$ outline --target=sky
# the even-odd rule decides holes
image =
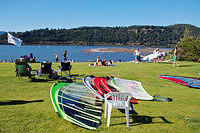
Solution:
[[[0,31],[22,32],[46,28],[53,29],[59,29],[63,28],[68,29],[86,26],[101,26],[105,27],[107,26],[111,27],[120,26],[145,25],[166,26],[176,24],[190,24],[195,26],[200,27],[200,0],[0,0]]]

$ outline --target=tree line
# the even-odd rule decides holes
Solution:
[[[176,24],[178,25],[164,26],[139,26],[133,25],[135,26],[121,27],[82,27],[70,29],[48,29],[50,28],[29,31],[23,32],[10,32],[15,36],[23,40],[23,45],[104,45],[125,46],[137,46],[160,47],[172,47],[177,44],[181,37],[183,39],[185,29],[189,29],[191,31],[191,35],[196,36],[200,36],[200,28],[192,25],[186,24]],[[0,36],[0,44],[7,44],[7,39],[6,35],[2,35],[4,36]]]

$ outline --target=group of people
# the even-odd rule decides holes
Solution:
[[[30,53],[28,57],[28,55],[24,55],[19,58],[23,58],[26,62],[32,63],[36,63],[36,57],[32,55],[34,54],[32,53]],[[67,62],[67,51],[66,49],[63,53],[63,62]],[[59,62],[58,53],[54,54],[56,55],[55,60],[57,62]],[[13,62],[13,58],[11,56],[10,59],[8,62]],[[0,61],[1,62],[7,62],[7,60],[5,59],[3,60]],[[74,62],[74,60],[71,61]]]
[[[158,55],[153,59],[154,61],[154,63],[161,61],[164,61],[167,54],[164,52],[160,52],[158,48],[153,51],[153,54]],[[112,61],[100,60],[100,58],[98,55],[96,62],[95,62],[91,64],[88,65],[90,66],[112,66]],[[36,61],[36,56],[35,58],[31,52],[28,57],[27,55],[21,56],[21,58],[23,58],[28,62],[35,63]],[[139,48],[137,48],[134,52],[135,63],[141,62],[141,58],[140,53],[141,55]],[[180,66],[177,61],[177,57],[178,53],[177,48],[176,46],[173,54],[173,66],[178,65],[176,66]],[[67,58],[67,50],[65,50],[62,55],[63,55],[63,62],[67,62],[68,61]],[[56,52],[55,57],[55,61],[58,62],[59,62],[58,52],[57,54]],[[10,56],[10,61],[8,62],[13,62],[13,60]],[[1,62],[6,62],[6,60],[2,60]],[[74,62],[74,60],[71,61]]]
[[[31,74],[32,68],[28,63],[28,60],[24,59],[26,58],[21,57],[18,62],[24,62],[25,67],[27,74],[29,77],[30,78],[34,78],[32,77],[33,75]],[[44,71],[48,71],[49,77],[49,79],[57,79],[59,77],[56,71],[55,71],[50,68],[47,68],[49,69]],[[34,76],[37,77],[42,75],[44,70],[42,68],[43,66],[41,65],[38,70],[37,70],[34,72]],[[43,62],[43,64],[44,66],[44,63],[49,63],[47,62]]]
[[[13,62],[13,58],[12,57],[8,58],[10,59],[9,62],[12,63]],[[8,61],[5,59],[0,61],[1,63],[6,62]]]
[[[88,65],[91,66],[112,66],[112,61],[110,60],[111,61],[107,61],[104,59],[105,60],[101,60],[99,56],[98,56],[96,60],[97,61]]]
[[[35,58],[31,52],[28,57],[28,55],[24,55],[19,58],[23,58],[25,61],[33,63],[36,63],[36,56]],[[8,58],[10,59],[8,62],[12,63],[13,62],[13,58],[12,57]],[[0,62],[6,62],[8,61],[5,59],[1,61]]]
[[[67,50],[65,50],[62,55],[63,55],[63,62],[67,62],[68,61],[67,58]],[[55,60],[58,64],[59,60],[58,53],[55,53]],[[71,62],[76,62],[73,60],[71,60]]]
[[[35,63],[36,61],[36,56],[35,58],[31,52],[28,57],[27,55],[21,56],[21,58],[23,58],[28,62]],[[67,62],[67,51],[66,49],[63,53],[63,62]],[[56,58],[55,56],[55,60],[58,64],[59,60],[58,53],[55,54]]]
[[[154,63],[161,61],[164,61],[167,55],[165,52],[160,52],[158,48],[157,48],[153,51],[153,55],[154,53],[156,55],[154,59],[153,57]],[[177,63],[177,59],[178,51],[176,46],[173,54],[173,68],[176,64],[178,67],[180,66],[178,62]],[[134,53],[135,61],[135,63],[137,63],[141,61],[140,56],[140,52],[139,48],[137,48]]]
[[[30,78],[31,78],[32,75],[31,74],[32,69],[30,65],[27,63],[34,63],[37,61],[35,60],[36,56],[35,58],[31,52],[29,55],[30,56],[25,55],[20,57],[20,61],[26,62],[25,63],[26,70]],[[51,69],[50,71],[49,69],[49,78],[52,79],[57,79],[58,75],[57,72]],[[38,75],[39,77],[42,73],[42,67],[40,66],[38,70],[36,70],[34,74],[37,76]],[[66,62],[67,62],[67,51],[66,49],[63,53],[63,61]],[[57,52],[56,54],[56,62],[57,62],[59,61],[58,54]],[[43,63],[45,63],[44,61]]]
[[[160,52],[158,48],[157,48],[153,51],[153,55],[154,54],[158,56],[152,60],[154,60],[154,63],[161,61],[164,61],[167,54],[164,52]]]
[[[36,56],[35,58],[31,52],[28,57],[28,55],[24,55],[19,58],[24,58],[25,60],[26,61],[32,63],[36,63]]]

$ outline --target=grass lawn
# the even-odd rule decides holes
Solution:
[[[162,75],[175,75],[193,77],[198,77],[197,73],[199,73],[200,71],[199,63],[189,62],[180,62],[181,67],[172,67],[172,63],[160,63],[156,64],[152,63],[139,63],[137,64],[129,62],[121,63],[114,63],[118,66],[108,67],[89,67],[87,62],[81,62],[77,63],[73,63],[71,74],[87,75],[104,76],[108,75],[114,77],[140,81],[145,89],[150,95],[159,94],[162,96],[173,98],[172,102],[141,101],[136,105],[133,106],[138,115],[136,116],[130,115],[130,128],[126,127],[126,116],[114,108],[112,111],[111,124],[110,128],[106,126],[106,120],[102,115],[102,123],[96,132],[182,132],[200,132],[200,89],[189,88],[169,81],[158,78],[155,76]],[[51,103],[50,94],[50,88],[55,81],[41,82],[31,82],[27,83],[26,77],[21,80],[18,79],[16,84],[14,83],[15,71],[15,63],[0,63],[0,132],[93,132],[92,130],[88,130],[72,124],[62,118],[58,118]],[[34,70],[38,69],[40,65],[38,62],[34,64],[30,64]],[[53,70],[58,69],[58,64],[53,62]],[[172,123],[167,123],[160,118],[164,118]],[[145,123],[144,119],[149,120]]]

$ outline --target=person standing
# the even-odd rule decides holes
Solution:
[[[55,59],[58,64],[59,59],[58,58],[58,53],[54,54],[56,55],[56,58]]]
[[[174,53],[173,66],[173,68],[176,64],[178,67],[180,66],[177,61],[177,57],[178,53],[177,47],[175,47]]]
[[[161,58],[161,53],[157,47],[155,53],[154,51],[155,58],[154,59],[154,63],[158,63],[158,62]]]
[[[31,52],[29,55],[29,62],[32,62],[33,58],[33,54]]]
[[[100,57],[98,56],[96,61],[97,63],[100,62]]]
[[[134,53],[135,57],[135,62],[138,63],[138,59],[140,58],[140,53],[139,48],[137,48]]]
[[[67,56],[66,58],[67,50],[65,50],[63,54],[63,61],[66,62],[67,62]]]
[[[11,57],[10,56],[10,61],[8,61],[12,63],[13,62],[13,58]]]

